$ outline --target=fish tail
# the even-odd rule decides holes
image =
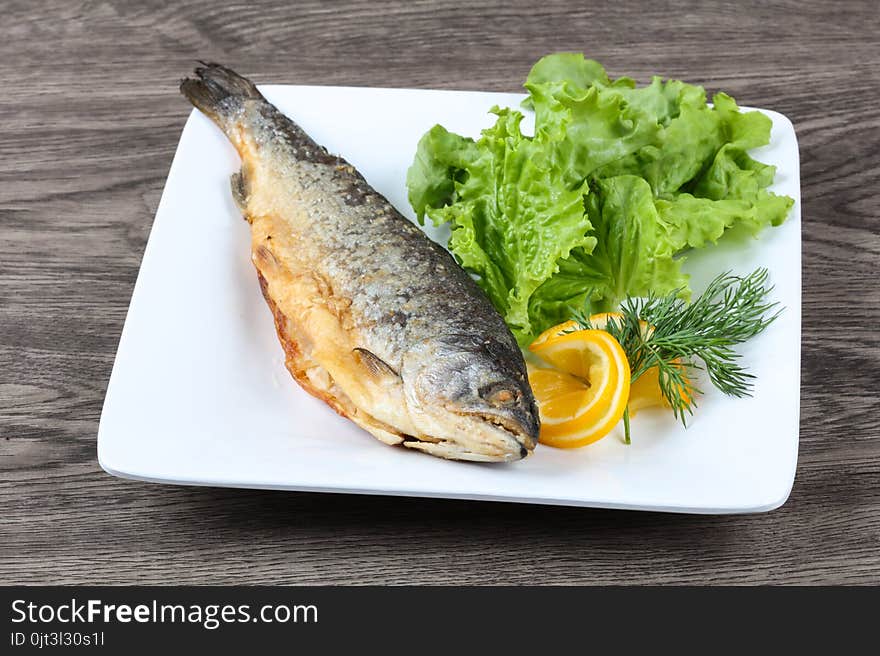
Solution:
[[[225,128],[226,119],[238,111],[245,100],[265,100],[256,87],[250,80],[219,64],[204,62],[200,62],[202,66],[197,67],[194,72],[195,77],[183,79],[180,84],[180,91],[193,105],[207,115],[222,128]]]

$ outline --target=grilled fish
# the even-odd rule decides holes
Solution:
[[[249,80],[218,64],[205,64],[180,85],[181,92],[225,133],[242,158],[241,170],[232,175],[232,195],[251,227],[253,260],[263,294],[272,313],[289,372],[302,387],[388,445],[400,445],[445,458],[476,461],[515,461],[528,455],[536,444],[539,428],[538,414],[522,355],[508,328],[482,291],[445,250],[404,217],[347,162],[314,142],[300,127],[267,101]]]

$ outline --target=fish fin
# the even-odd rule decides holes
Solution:
[[[369,350],[357,347],[352,350],[358,357],[360,362],[372,377],[378,380],[387,377],[399,378],[399,374],[387,363]]]
[[[180,82],[180,91],[191,103],[222,127],[225,117],[236,111],[241,105],[243,100],[252,99],[265,100],[253,83],[224,66],[214,63],[200,62],[204,65],[195,69],[195,78],[186,78]]]
[[[253,250],[253,259],[259,271],[269,270],[270,271],[277,269],[280,265],[274,253],[264,244],[261,244]]]
[[[247,214],[247,184],[242,170],[232,174],[230,178],[231,194],[236,205],[242,213]]]

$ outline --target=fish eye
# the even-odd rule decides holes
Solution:
[[[502,384],[496,383],[482,387],[478,392],[480,397],[494,405],[508,405],[516,401],[519,395],[518,391],[510,388],[508,384]]]

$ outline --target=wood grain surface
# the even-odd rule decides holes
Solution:
[[[880,583],[880,442],[878,390],[880,375],[880,266],[880,93],[880,22],[875,1],[719,2],[406,2],[131,2],[111,1],[7,2],[0,32],[0,583],[393,583],[537,584],[600,583]],[[221,60],[261,82],[443,88],[515,91],[538,56],[558,50],[583,50],[617,75],[628,74],[643,82],[656,72],[728,91],[743,104],[777,109],[792,119],[800,141],[803,201],[803,337],[800,459],[793,492],[785,507],[765,515],[708,517],[431,500],[172,487],[122,481],[101,472],[96,460],[96,433],[104,394],[141,257],[180,131],[190,109],[175,87],[197,58]]]

